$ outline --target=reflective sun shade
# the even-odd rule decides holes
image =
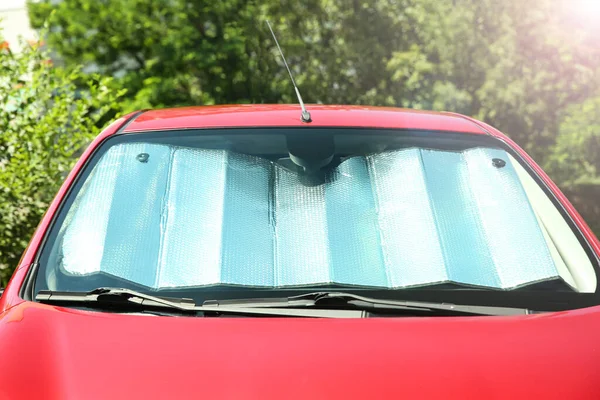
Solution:
[[[399,288],[448,282],[474,286],[507,289],[558,277],[557,270],[535,215],[508,156],[502,149],[474,148],[458,152],[411,148],[346,159],[329,174],[324,184],[312,186],[302,184],[297,174],[269,160],[222,150],[196,149],[157,144],[126,143],[113,146],[104,155],[84,183],[62,227],[60,249],[63,270],[70,275],[85,275],[101,271],[153,288],[188,287],[224,284],[257,287],[283,287],[340,284],[374,287]],[[494,165],[493,159],[500,159],[502,166]]]

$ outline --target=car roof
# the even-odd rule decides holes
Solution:
[[[267,126],[278,127],[358,127],[461,132],[475,134],[487,134],[486,130],[474,120],[458,114],[382,107],[326,105],[306,105],[312,116],[312,123],[301,122],[301,110],[299,105],[291,104],[280,104],[278,105],[235,105],[187,107],[144,111],[131,121],[121,132],[127,133],[153,131],[212,128],[261,127]]]

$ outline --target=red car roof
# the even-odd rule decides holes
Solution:
[[[123,131],[128,132],[204,128],[232,127],[275,126],[365,127],[403,129],[415,129],[460,132],[476,134],[488,133],[478,124],[466,117],[456,114],[381,107],[355,106],[307,105],[312,117],[312,122],[307,124],[300,121],[301,110],[299,105],[229,105],[227,106],[210,106],[178,108],[146,111],[133,120]]]

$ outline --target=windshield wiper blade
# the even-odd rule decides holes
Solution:
[[[248,299],[214,300],[205,301],[202,306],[209,307],[232,306],[253,308],[286,307],[304,308],[325,307],[329,304],[351,306],[359,310],[377,312],[388,312],[399,311],[421,313],[460,315],[498,316],[515,315],[524,315],[534,313],[530,310],[523,308],[469,305],[415,301],[393,300],[371,298],[344,292],[336,292],[320,291],[284,298],[262,298]]]
[[[291,309],[286,307],[280,308],[257,308],[228,306],[224,307],[197,306],[192,299],[182,298],[171,298],[154,296],[144,293],[122,288],[100,288],[87,292],[41,291],[36,295],[35,300],[45,304],[64,305],[78,305],[92,307],[125,310],[134,309],[139,310],[160,309],[187,314],[207,313],[267,316],[302,317],[333,318],[360,318],[368,316],[366,312],[357,310]]]
[[[42,303],[58,305],[79,305],[88,306],[96,308],[107,308],[123,310],[136,309],[136,310],[151,309],[163,309],[180,312],[194,312],[195,303],[192,299],[180,298],[158,297],[128,289],[120,288],[98,288],[88,292],[52,291],[41,290],[34,299]]]

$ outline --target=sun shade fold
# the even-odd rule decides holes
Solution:
[[[61,247],[62,267],[68,274],[79,275],[104,272],[153,288],[188,287],[225,284],[255,287],[286,287],[337,284],[391,288],[400,288],[448,282],[473,286],[507,289],[559,277],[535,215],[507,154],[500,149],[474,148],[459,152],[412,148],[348,158],[330,172],[324,184],[312,186],[302,184],[297,174],[267,159],[220,150],[186,148],[158,144],[128,143],[113,146],[102,157],[83,185],[63,225]]]

